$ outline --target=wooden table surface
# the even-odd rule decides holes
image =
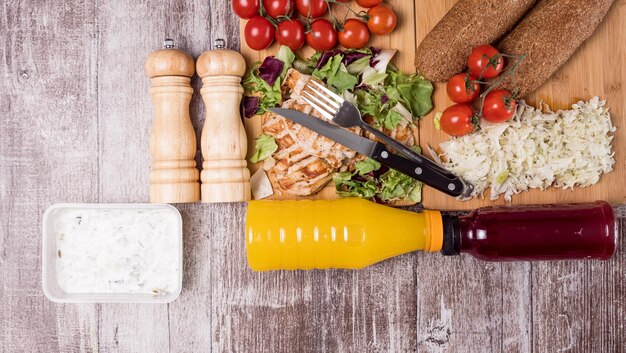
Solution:
[[[246,266],[243,234],[244,204],[205,205],[193,204],[178,206],[183,215],[185,227],[184,289],[179,299],[168,305],[98,304],[54,304],[44,297],[41,286],[41,222],[44,209],[56,202],[146,202],[148,198],[150,103],[148,92],[149,82],[143,71],[143,59],[169,36],[196,58],[217,38],[226,38],[231,49],[239,46],[238,22],[229,9],[229,1],[88,1],[72,3],[59,0],[8,0],[0,5],[0,272],[0,352],[494,352],[624,352],[626,344],[626,249],[622,242],[615,258],[607,262],[483,263],[468,257],[444,258],[436,254],[407,254],[361,271],[332,271],[253,273]],[[191,113],[196,127],[202,126],[203,108],[198,94],[194,96]]]

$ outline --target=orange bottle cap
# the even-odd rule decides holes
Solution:
[[[424,251],[433,252],[437,252],[441,250],[443,245],[443,223],[441,214],[439,211],[425,210],[423,213],[427,222],[427,226],[430,234],[429,241],[426,245]]]

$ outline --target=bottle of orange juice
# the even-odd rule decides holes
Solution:
[[[388,207],[358,198],[346,198],[337,200],[295,201],[251,201],[248,205],[246,225],[246,247],[249,266],[256,271],[287,269],[326,269],[331,268],[358,269],[398,255],[419,250],[453,255],[468,253],[480,259],[493,261],[574,259],[584,258],[607,259],[615,253],[617,229],[613,209],[605,202],[574,204],[482,208],[462,217],[428,210],[419,213]]]

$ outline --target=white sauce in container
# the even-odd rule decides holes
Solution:
[[[156,295],[163,295],[180,291],[181,262],[180,255],[181,240],[180,235],[180,225],[177,214],[166,208],[141,209],[125,208],[68,208],[55,210],[52,225],[56,246],[56,275],[59,287],[67,293],[144,293]]]

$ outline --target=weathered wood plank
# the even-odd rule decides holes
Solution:
[[[210,213],[225,214],[219,205],[186,204],[177,206],[183,215],[184,239],[184,267],[183,290],[180,297],[174,302],[168,305],[168,312],[170,343],[170,352],[211,352],[211,288],[215,285],[210,278],[212,258],[210,250],[210,242],[206,235],[208,226],[205,221]],[[209,14],[214,11],[223,12],[220,8],[215,9],[214,4],[201,0],[181,2],[170,2],[166,7],[166,18],[164,28],[166,36],[175,40],[177,47],[188,52],[196,59],[203,52],[210,49],[214,32],[209,29],[214,20]],[[200,139],[204,118],[204,107],[200,94],[201,80],[195,75],[191,80],[195,91],[192,98],[190,114],[196,133],[196,140],[198,145],[197,158],[200,162]]]
[[[164,23],[167,16],[165,4],[148,1],[135,2],[98,2],[97,19],[100,32],[98,39],[98,109],[99,131],[99,202],[148,202],[150,156],[149,151],[149,131],[151,119],[151,103],[148,95],[149,81],[145,76],[143,65],[145,59],[151,51],[161,48],[164,37]],[[132,352],[147,352],[168,351],[170,346],[167,305],[108,304],[102,304],[99,317],[98,344],[101,351]]]
[[[55,0],[40,2],[27,0],[4,2],[0,5],[0,28],[3,44],[0,49],[0,109],[3,113],[0,119],[0,352],[20,352],[91,351],[97,344],[96,305],[57,305],[47,300],[43,295],[41,284],[41,218],[46,207],[55,202],[97,202],[97,151],[96,88],[95,62],[97,53],[93,50],[95,39],[94,7],[92,2],[77,5]]]
[[[626,259],[624,255],[626,247],[622,240],[615,258],[607,261],[540,263],[533,266],[532,283],[533,305],[533,338],[532,347],[534,352],[554,352],[558,351],[577,352],[624,352],[626,348],[625,322],[626,306],[624,299],[626,288],[624,277]],[[622,218],[621,227],[626,226],[626,222]]]
[[[455,352],[465,350],[473,352],[488,352],[497,351],[501,345],[502,305],[502,265],[478,263],[467,257],[445,258],[437,254],[420,254],[417,278],[417,305],[418,311],[417,334],[420,350],[427,352]]]
[[[211,273],[213,282],[212,311],[213,351],[258,352],[410,352],[416,351],[415,322],[415,260],[413,255],[403,256],[360,271],[285,271],[262,273],[254,273],[247,269],[242,228],[236,224],[222,222],[220,215],[212,214],[208,221],[212,232],[209,236],[212,242],[213,266]],[[243,218],[243,209],[235,204],[228,207],[228,214]]]

